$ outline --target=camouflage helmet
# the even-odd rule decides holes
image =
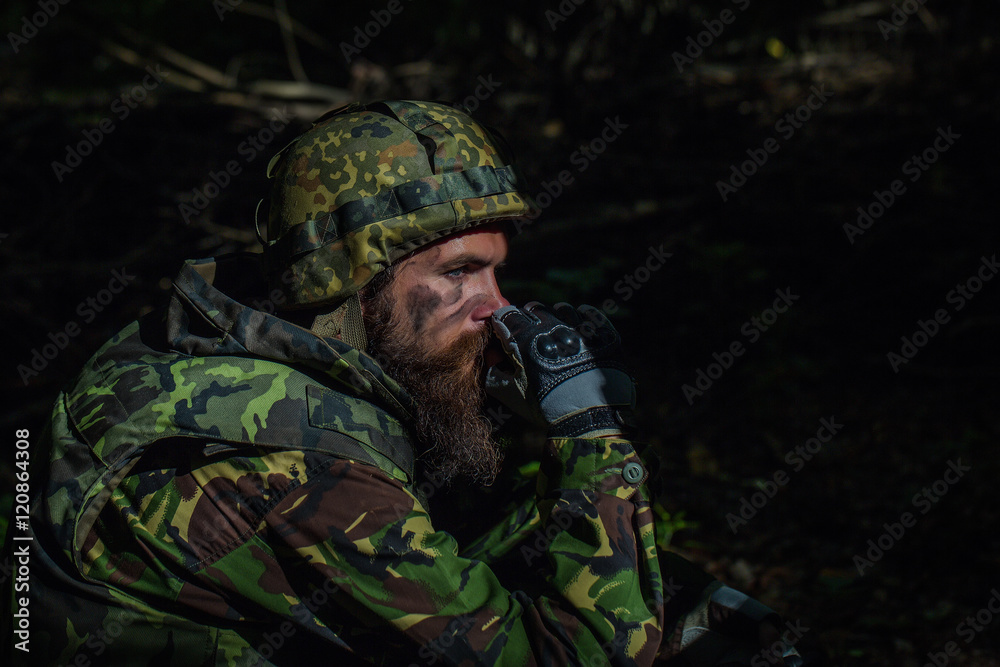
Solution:
[[[432,241],[492,220],[529,217],[535,215],[528,198],[519,191],[520,182],[503,139],[458,109],[438,103],[407,101],[385,101],[362,105],[354,104],[328,113],[275,156],[267,167],[273,182],[268,220],[268,240],[263,248],[270,284],[284,295],[288,307],[295,308],[335,304],[355,294],[377,274],[404,255]]]

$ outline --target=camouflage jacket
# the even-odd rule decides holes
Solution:
[[[438,487],[417,477],[407,425],[411,399],[370,358],[336,339],[323,338],[268,313],[257,255],[237,255],[185,264],[166,309],[127,326],[95,354],[73,386],[60,395],[32,478],[43,491],[33,504],[32,627],[29,661],[36,664],[283,665],[372,663],[390,665],[652,664],[658,653],[680,649],[685,613],[718,584],[680,559],[657,554],[642,464],[629,441],[618,439],[549,439],[536,481],[496,524],[465,544],[434,526],[427,503]]]

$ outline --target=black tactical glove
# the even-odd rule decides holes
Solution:
[[[603,313],[590,306],[573,307],[564,303],[556,304],[551,311],[538,302],[531,302],[522,309],[512,306],[502,308],[493,313],[493,328],[510,362],[490,368],[486,376],[486,387],[489,394],[531,422],[548,428],[549,437],[599,437],[623,433],[631,424],[635,400],[635,383],[621,362],[620,337]]]

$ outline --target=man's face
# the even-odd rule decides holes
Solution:
[[[433,243],[399,262],[389,283],[372,294],[363,295],[362,308],[369,339],[369,352],[392,378],[407,390],[414,401],[416,437],[423,447],[423,461],[446,480],[462,475],[488,483],[497,475],[502,455],[492,437],[492,426],[482,411],[486,395],[481,381],[491,329],[489,321],[494,311],[508,304],[497,287],[495,272],[507,255],[507,239],[500,227],[491,224]]]
[[[507,236],[496,224],[482,227],[455,235],[421,249],[402,261],[390,286],[397,308],[396,323],[414,336],[424,350],[431,352],[442,350],[467,333],[488,330],[493,311],[510,304],[502,295],[496,281],[495,272],[504,263],[508,250]]]

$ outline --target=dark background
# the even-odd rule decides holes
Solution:
[[[1000,250],[994,219],[998,106],[997,3],[842,1],[717,2],[601,0],[490,3],[401,1],[384,28],[373,21],[389,3],[199,1],[119,3],[42,0],[59,11],[43,21],[37,2],[6,2],[0,13],[5,36],[0,45],[0,246],[4,331],[3,489],[11,489],[14,430],[27,427],[36,439],[56,393],[109,335],[162,301],[183,259],[258,248],[252,222],[269,157],[325,110],[347,101],[400,98],[469,100],[478,118],[504,131],[538,195],[566,169],[573,180],[514,245],[503,286],[510,301],[616,302],[615,320],[636,368],[646,439],[660,451],[660,540],[809,629],[804,640],[839,665],[923,665],[951,641],[961,650],[950,665],[997,665],[999,619],[967,643],[958,623],[985,607],[1000,579],[996,444],[1000,279],[987,282],[961,310],[947,296]],[[843,228],[898,178],[907,190],[852,244]],[[943,308],[950,319],[896,373],[886,356]],[[717,185],[772,136],[780,148],[724,202]],[[939,128],[961,135],[915,183],[902,165],[934,144]],[[906,511],[917,521],[861,574],[855,561]],[[823,417],[844,426],[797,472],[785,456],[817,433]],[[787,483],[734,534],[729,519],[780,470]],[[753,343],[742,329],[772,304],[779,288],[800,297]],[[814,86],[830,95],[789,138],[775,123],[806,102]],[[971,468],[933,504],[912,502],[957,460]],[[675,60],[726,8],[735,16],[690,64]],[[579,150],[601,134],[609,119],[623,129],[582,172]],[[53,167],[89,137],[101,139],[69,174]],[[209,201],[199,197],[232,160],[240,172]],[[737,340],[747,349],[721,375],[709,366]],[[700,370],[717,375],[709,389],[689,402],[681,387],[694,384]],[[635,272],[659,245],[673,255],[653,273]],[[52,360],[37,355],[69,325],[72,333]],[[368,24],[374,36],[347,60],[344,50]],[[134,277],[119,295],[106,292],[115,270]],[[277,137],[257,133],[281,116],[292,119]],[[169,73],[162,82],[142,90],[146,67]],[[646,281],[626,299],[625,275]]]

